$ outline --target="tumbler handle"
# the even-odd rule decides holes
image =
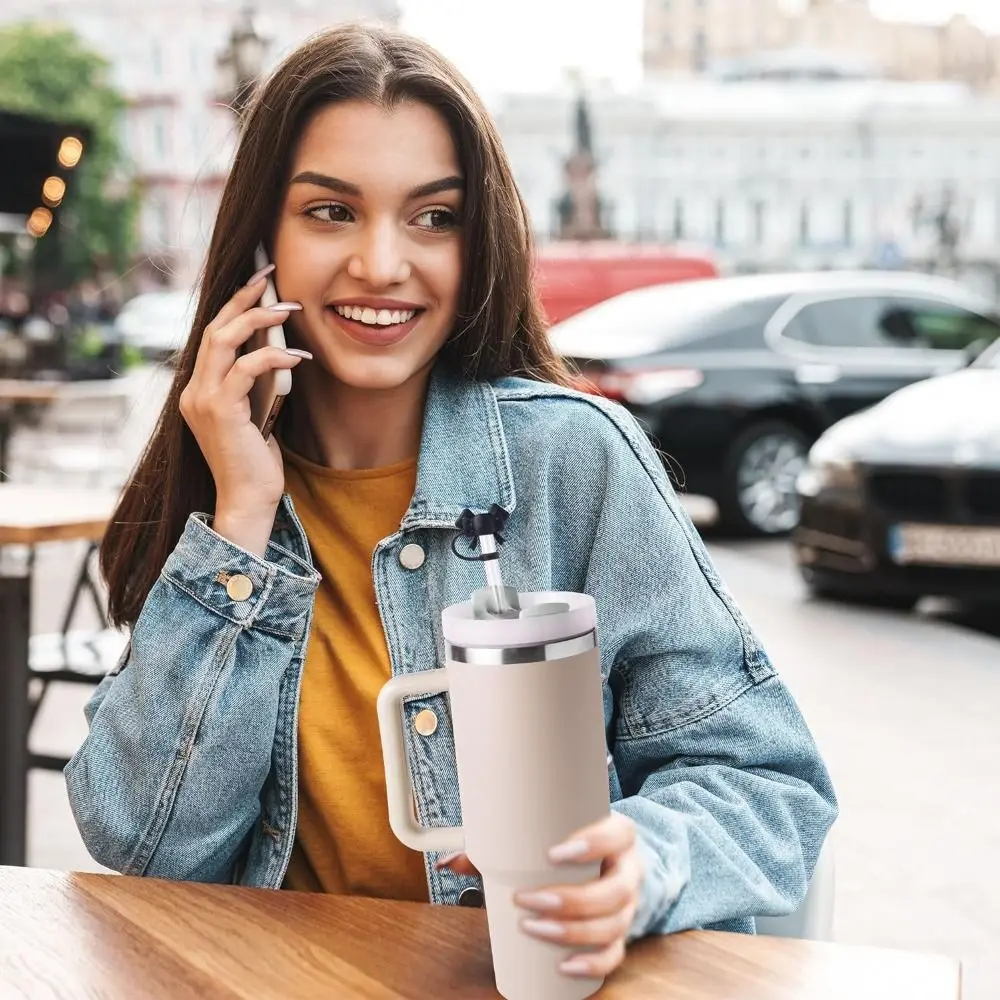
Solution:
[[[451,852],[463,850],[464,845],[463,827],[423,827],[414,814],[411,786],[404,739],[402,704],[405,697],[422,694],[438,694],[448,690],[448,672],[444,667],[432,670],[400,675],[388,681],[381,690],[377,699],[377,710],[386,780],[390,828],[399,841],[413,850],[424,852]]]

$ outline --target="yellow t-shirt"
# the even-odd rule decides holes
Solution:
[[[299,816],[293,853],[283,888],[419,901],[429,899],[422,854],[405,847],[394,837],[388,822],[386,789],[376,710],[377,695],[392,673],[371,574],[371,559],[376,543],[397,530],[415,489],[416,459],[372,470],[334,470],[313,463],[283,448],[286,486],[309,539],[315,563],[324,578],[316,596],[312,627],[302,681],[298,727],[299,783]]]

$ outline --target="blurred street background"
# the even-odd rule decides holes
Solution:
[[[243,109],[256,81],[314,30],[358,17],[404,27],[442,49],[483,93],[496,119],[532,218],[538,245],[538,284],[556,347],[579,369],[581,388],[618,400],[635,414],[660,449],[721,573],[797,697],[830,765],[843,807],[836,834],[836,940],[941,953],[963,960],[966,1000],[1000,998],[1000,818],[993,807],[1000,770],[1000,11],[995,0],[517,0],[495,5],[442,0],[171,0],[0,0],[0,534],[28,514],[3,498],[36,487],[70,513],[96,490],[114,495],[138,456],[167,395],[173,354],[188,338],[201,267]],[[63,617],[91,554],[88,541],[66,534],[33,547],[0,543],[0,575],[32,572],[31,659],[42,677],[59,634],[109,637],[86,592],[70,624]],[[98,871],[77,837],[57,768],[30,773],[27,863],[44,867]],[[35,754],[68,757],[84,736],[87,684],[50,683],[30,732]]]

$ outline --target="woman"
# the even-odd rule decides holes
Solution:
[[[562,844],[553,857],[602,861],[601,878],[582,886],[560,886],[520,899],[530,933],[586,949],[565,967],[568,975],[604,975],[616,966],[633,938],[698,926],[754,932],[753,915],[790,913],[799,905],[836,806],[828,776],[797,708],[717,575],[638,423],[620,406],[576,392],[549,344],[532,286],[530,226],[497,133],[480,101],[452,67],[422,43],[392,32],[350,26],[329,32],[295,51],[265,84],[249,113],[215,226],[194,326],[157,429],[122,497],[101,551],[113,621],[130,629],[129,649],[86,707],[90,734],[66,770],[74,814],[90,852],[106,866],[130,874],[457,903],[475,898],[479,877],[466,858],[425,857],[400,846],[389,830],[375,708],[376,694],[391,674],[434,668],[441,661],[440,610],[481,586],[481,566],[457,561],[449,550],[462,509],[509,509],[502,554],[505,580],[519,588],[587,591],[598,603],[613,816]],[[415,810],[425,826],[460,822],[447,701],[437,696],[407,705]],[[247,395],[255,377],[278,368],[294,369],[292,390],[274,436],[266,442],[251,421]],[[266,280],[250,273],[257,242],[267,248],[281,302],[269,310],[258,305]],[[240,352],[254,330],[283,322],[291,348]]]

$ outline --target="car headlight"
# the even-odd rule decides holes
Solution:
[[[850,454],[834,446],[832,442],[821,438],[810,451],[808,464],[799,477],[797,485],[798,491],[805,496],[817,496],[822,493],[838,495],[845,498],[855,498],[860,495],[861,483],[861,475],[858,466]]]

